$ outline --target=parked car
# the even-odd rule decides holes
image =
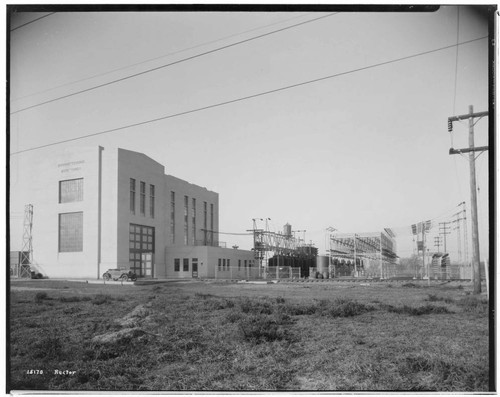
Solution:
[[[112,280],[116,281],[118,280],[125,281],[132,280],[130,281],[135,281],[137,280],[137,276],[134,272],[130,271],[127,272],[121,269],[108,269],[103,275],[103,279],[106,281]]]

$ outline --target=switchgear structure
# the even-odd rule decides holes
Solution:
[[[378,276],[382,278],[387,278],[396,275],[396,271],[397,261],[395,235],[391,229],[385,229],[381,232],[340,234],[331,234],[329,251],[330,261],[330,276],[335,277],[349,276],[358,277],[373,277]]]

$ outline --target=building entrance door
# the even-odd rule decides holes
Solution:
[[[130,224],[129,235],[129,263],[130,269],[139,277],[153,277],[153,265],[155,248],[154,245],[155,229],[152,227],[134,224]]]
[[[141,253],[141,273],[146,277],[152,277],[153,259],[153,253],[151,252]]]
[[[198,276],[198,260],[197,258],[193,258],[192,261],[192,278],[197,278]]]

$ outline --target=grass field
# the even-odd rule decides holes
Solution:
[[[10,389],[15,390],[147,390],[237,391],[241,390],[448,391],[487,391],[489,387],[489,353],[488,302],[484,297],[470,295],[471,283],[451,283],[427,286],[407,282],[370,284],[342,282],[243,284],[210,281],[172,282],[153,285],[108,285],[46,280],[12,281],[10,297]]]

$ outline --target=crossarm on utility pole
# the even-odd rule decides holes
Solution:
[[[462,115],[448,117],[448,120],[451,121],[455,121],[466,120],[472,117],[473,118],[478,118],[488,116],[488,111],[485,111],[483,112],[469,113]]]
[[[487,146],[480,146],[478,147],[470,148],[458,149],[450,148],[449,153],[450,155],[457,154],[472,152],[480,151],[484,151],[489,149],[489,147]]]

